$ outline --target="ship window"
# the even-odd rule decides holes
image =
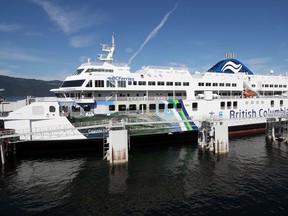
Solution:
[[[233,104],[233,109],[237,109],[237,105],[238,107],[237,102],[238,101],[234,101]]]
[[[168,97],[173,97],[173,93],[172,92],[168,92]]]
[[[189,86],[189,82],[183,82],[183,86]]]
[[[92,98],[92,93],[90,92],[86,93],[85,92],[85,97],[88,98]]]
[[[164,84],[164,82],[160,81],[158,81],[157,84],[159,86],[163,86]]]
[[[72,112],[80,112],[80,106],[76,105],[78,106],[73,105],[72,108]]]
[[[122,80],[118,81],[118,87],[124,87],[125,89],[126,85],[126,81],[120,81]]]
[[[204,83],[200,82],[199,81],[198,86],[204,86]]]
[[[129,106],[129,110],[135,111],[136,109],[136,104],[130,104]]]
[[[133,85],[137,85],[137,81],[133,81]]]
[[[60,86],[63,87],[79,87],[83,85],[81,84],[83,84],[85,80],[73,80],[69,81],[64,81],[62,85]]]
[[[113,72],[113,69],[109,69],[99,68],[89,68],[86,70],[86,74],[88,72]]]
[[[282,88],[282,85],[279,85],[279,88]]]
[[[228,101],[227,104],[227,109],[231,109],[231,101]]]
[[[168,103],[168,109],[170,109],[174,108],[174,104],[172,103]]]
[[[73,75],[78,75],[85,69],[77,69]]]
[[[89,105],[84,105],[83,107],[84,111],[88,112],[89,110],[90,112],[91,108]]]
[[[207,83],[204,85],[208,86],[211,86],[211,83]]]
[[[150,81],[149,80],[148,85],[155,85],[157,83],[154,81]]]
[[[156,110],[156,104],[149,104],[149,110],[154,111]]]
[[[225,109],[225,102],[221,102],[220,105],[220,107],[221,109]]]
[[[274,100],[271,100],[271,107],[274,107]]]
[[[193,104],[192,102],[192,111],[197,111],[198,109],[198,103],[194,102]]]
[[[257,86],[254,84],[250,85],[254,88]]]
[[[175,82],[175,86],[181,86],[181,82]]]
[[[283,85],[284,88],[287,88],[287,85]]]
[[[232,85],[230,83],[226,83],[226,87],[230,87]]]
[[[73,98],[74,98],[74,93],[70,93],[70,97]]]
[[[223,87],[224,85],[224,83],[221,83],[218,85]]]
[[[236,83],[232,83],[232,87],[236,87],[238,85]]]
[[[49,112],[55,112],[56,110],[55,106],[49,106]]]
[[[132,81],[128,81],[128,85],[132,85]]]
[[[95,87],[104,87],[104,80],[95,80]],[[108,80],[107,81],[108,83]],[[111,82],[112,82],[112,81],[111,80]],[[91,87],[92,87],[92,86],[91,85]]]
[[[158,105],[159,111],[164,111],[165,107],[165,105],[166,104],[162,103]]]
[[[270,84],[270,87],[273,87],[273,84]]]
[[[173,86],[173,82],[166,82],[166,85],[169,86]]]
[[[176,109],[182,109],[182,104],[181,103],[177,103],[176,105]]]
[[[109,87],[115,87],[115,81],[113,80],[107,80],[106,82],[106,86]],[[96,87],[96,86],[95,85],[95,87]]]
[[[218,83],[213,83],[213,86],[218,86]]]
[[[68,106],[60,106],[59,109],[62,114],[63,112],[66,113],[68,112]]]
[[[146,81],[138,81],[138,85],[146,85]]]
[[[265,87],[269,87],[269,85],[267,84],[265,84]]]
[[[145,112],[146,108],[146,104],[140,104],[139,109],[140,111],[144,110]]]
[[[278,85],[276,83],[274,87],[277,88],[278,88]]]
[[[121,104],[118,106],[118,110],[121,111],[126,111],[126,105],[125,104]]]
[[[115,111],[115,105],[109,105],[109,111]]]
[[[175,95],[178,96],[182,96],[182,93],[180,92],[176,92]]]
[[[89,80],[86,86],[87,87],[92,87],[92,80]]]
[[[280,107],[283,107],[283,100],[280,100]]]

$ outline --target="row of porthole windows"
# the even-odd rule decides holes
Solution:
[[[135,104],[128,104],[130,105],[123,104],[119,104],[118,107],[118,111],[136,111],[137,109],[137,105]],[[167,109],[172,109],[174,108],[178,109],[182,109],[182,105],[181,103],[177,103],[175,108],[174,105],[173,103],[169,104],[171,103],[167,104]],[[147,105],[145,104],[140,104],[138,110],[141,111],[146,111],[147,109]],[[157,107],[157,105],[155,104],[149,104],[148,106],[150,111],[155,111]],[[159,105],[158,103],[158,110],[160,111],[164,111],[165,109],[165,105],[164,103],[160,103]],[[109,111],[114,111],[116,110],[116,106],[114,105],[109,105]]]
[[[232,103],[232,101],[228,101],[226,102],[222,101],[221,103],[220,101],[220,107],[222,110],[226,108],[227,109],[233,109],[231,108],[236,109],[237,109],[238,105],[237,101],[233,101]]]
[[[225,102],[224,101],[220,102],[220,107],[222,110],[225,109],[237,109],[238,105],[237,101],[229,101]],[[256,101],[252,100],[250,101],[245,101],[246,105],[250,104],[249,103],[253,105],[254,103],[256,104],[260,104],[258,103],[264,104],[264,101],[261,101],[261,102],[257,100]],[[273,100],[270,101],[270,106],[273,107],[274,107],[275,103],[275,101]],[[280,100],[279,105],[280,103],[280,107],[283,107],[284,103],[283,100]]]
[[[282,88],[287,88],[287,85],[275,84],[262,84],[262,87],[266,88],[270,87],[271,88],[275,87],[273,88],[279,88],[277,87],[281,88],[284,87]]]
[[[218,87],[216,86],[224,87],[224,86],[228,87],[232,86],[233,87],[237,87],[237,83],[208,83],[200,82],[199,81],[198,86],[209,86]]]
[[[89,80],[87,84],[86,83],[86,87],[104,87],[104,80],[95,80],[94,82],[94,86],[92,80]],[[182,82],[184,83],[178,82],[166,82],[166,86],[173,86],[173,85],[177,86],[181,86],[183,83],[183,86],[189,86],[189,82]],[[134,85],[145,86],[147,83],[146,81],[128,81],[128,85]],[[157,81],[159,82],[152,81],[148,81],[148,84],[150,86],[156,86],[157,83],[157,86],[165,86],[165,82],[163,81]],[[116,81],[114,80],[107,80],[106,83],[106,87],[116,87]],[[120,87],[125,88],[126,86],[127,81],[123,80],[118,80],[117,82],[117,86]]]
[[[175,103],[177,104],[172,103],[168,103],[166,107],[164,103],[159,103],[158,106],[158,110],[163,112],[165,110],[165,106],[167,110],[169,110],[175,108],[175,109],[180,110],[182,109],[182,104],[180,103]],[[130,105],[123,104],[119,104],[118,107],[118,111],[137,111],[137,105],[135,104],[128,104]],[[140,104],[138,108],[139,111],[146,111],[148,106],[150,111],[156,111],[157,105],[158,104]],[[192,109],[193,111],[197,111],[198,109],[198,103],[194,102],[196,103],[192,103]],[[114,105],[109,105],[109,111],[116,111],[116,106]]]
[[[281,100],[279,102],[280,107],[283,107],[284,106],[284,102],[285,101]],[[270,101],[270,106],[273,107],[274,107],[275,103],[275,101],[273,100]],[[251,102],[250,100],[250,103],[253,104],[254,104],[254,103],[253,99]],[[254,102],[257,104],[259,104],[259,101]],[[264,104],[264,101],[261,101],[261,104]],[[249,101],[246,101],[246,105],[247,103],[248,105]]]

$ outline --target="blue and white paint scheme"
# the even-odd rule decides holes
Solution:
[[[72,75],[67,77],[59,88],[50,90],[57,96],[57,102],[46,101],[36,102],[23,109],[11,113],[5,120],[5,127],[18,129],[28,127],[32,131],[39,127],[52,127],[59,124],[72,127],[74,122],[89,121],[117,118],[136,118],[147,121],[164,121],[189,120],[190,122],[181,123],[172,130],[185,131],[196,130],[202,118],[215,118],[228,119],[229,127],[261,124],[265,123],[267,115],[271,113],[288,113],[288,77],[273,74],[265,75],[256,75],[241,62],[230,55],[225,59],[217,63],[207,71],[193,73],[187,68],[144,66],[136,72],[131,72],[129,65],[114,63],[113,56],[115,49],[114,35],[112,38],[112,46],[103,45],[102,50],[108,54],[98,56],[99,61],[88,61],[80,65]],[[88,138],[80,132],[75,136],[66,136],[65,139],[83,139]]]

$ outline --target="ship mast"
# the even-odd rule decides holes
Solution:
[[[98,59],[101,61],[111,63],[113,62],[113,55],[115,51],[115,37],[113,32],[112,37],[112,44],[110,48],[110,46],[106,44],[102,44],[102,52],[106,52],[108,53],[107,55],[101,54],[98,55]]]

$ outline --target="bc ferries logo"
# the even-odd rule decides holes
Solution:
[[[229,70],[235,73],[237,73],[241,70],[242,66],[242,64],[236,64],[231,61],[228,61],[221,69],[222,73],[223,72],[227,70]]]
[[[134,81],[134,78],[129,77],[115,76],[110,76],[112,77],[107,77],[107,80],[116,81]]]

